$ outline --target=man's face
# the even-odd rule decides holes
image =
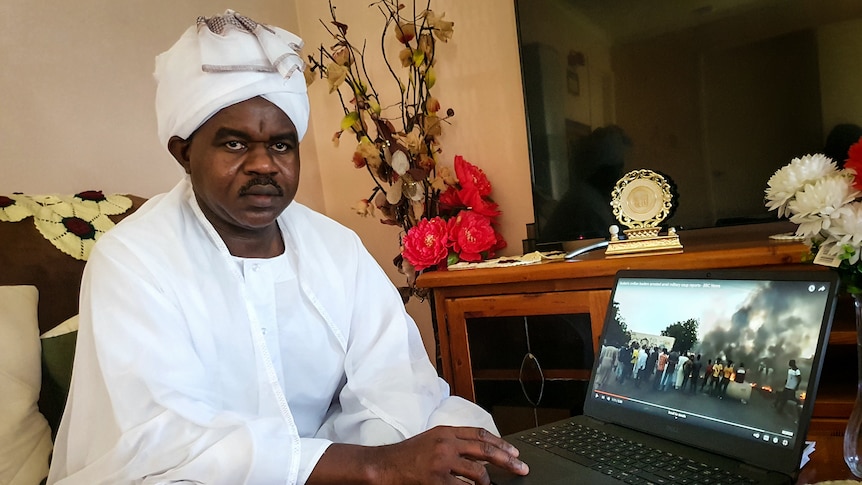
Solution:
[[[298,135],[294,124],[281,109],[261,97],[256,97],[222,109],[205,123],[187,141],[176,137],[169,142],[169,149],[190,176],[196,197],[204,214],[220,233],[243,234],[270,227],[278,216],[292,201],[297,191],[300,168]]]

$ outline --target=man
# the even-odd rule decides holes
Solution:
[[[680,352],[677,357],[677,362],[675,366],[675,372],[673,380],[671,382],[673,389],[678,390],[682,387],[686,366],[689,360],[689,358],[685,352]]]
[[[700,372],[703,366],[701,359],[701,354],[689,356],[692,358],[691,363],[691,368],[688,385],[689,385],[689,392],[693,394],[697,392],[698,383],[700,379]]]
[[[708,359],[708,362],[706,367],[700,389],[703,392],[706,385],[709,381],[711,377],[713,370],[713,366],[712,359]]]
[[[602,345],[600,353],[600,364],[597,372],[597,376],[595,382],[597,388],[605,388],[611,375],[612,371],[617,363],[617,358],[619,350],[615,345]]]
[[[728,360],[727,364],[723,368],[719,386],[718,396],[723,399],[726,395],[727,389],[733,377],[734,373],[734,364],[732,360]]]
[[[82,284],[79,337],[72,388],[56,442],[49,484],[189,483],[226,484],[325,483],[460,483],[459,475],[485,485],[490,482],[482,462],[490,462],[515,473],[527,474],[516,449],[498,437],[490,416],[478,406],[448,394],[448,388],[431,366],[416,328],[394,287],[351,231],[293,201],[299,177],[299,143],[307,128],[308,105],[297,36],[228,11],[225,15],[199,20],[171,49],[157,58],[157,112],[160,140],[188,174],[171,192],[155,197],[101,239],[91,254]]]
[[[712,374],[710,380],[710,390],[709,392],[710,396],[717,396],[719,389],[719,383],[720,379],[723,374],[724,367],[721,359],[716,359],[716,360],[713,366]]]
[[[644,379],[647,383],[647,385],[652,386],[654,385],[653,381],[655,372],[656,372],[659,355],[659,348],[655,345],[651,350],[647,359],[645,368],[646,370]]]
[[[655,385],[654,384],[655,389],[661,390],[661,385],[665,378],[665,373],[668,357],[668,351],[666,348],[662,348],[662,350],[658,358],[656,370],[655,381],[654,379]]]
[[[744,383],[745,381],[745,377],[746,371],[744,365],[744,363],[740,363],[738,367],[737,366],[735,375],[734,379],[734,382],[739,383]]]
[[[640,351],[640,343],[632,341],[631,346],[631,351],[632,353],[629,362],[629,375],[631,376],[632,380],[636,380],[638,376],[638,358]]]
[[[679,352],[675,350],[671,350],[666,363],[665,369],[660,388],[664,392],[668,387],[672,388],[675,386],[676,372],[676,367],[679,361]]]
[[[631,372],[632,366],[633,346],[629,343],[625,343],[620,349],[618,356],[619,365],[617,369],[617,381],[622,384],[624,384],[626,379]]]
[[[646,379],[648,374],[647,363],[649,359],[649,349],[647,345],[643,345],[637,355],[637,360],[635,364],[635,387],[640,388],[641,382]]]
[[[798,405],[799,401],[796,396],[796,391],[800,385],[802,372],[797,366],[795,359],[790,359],[788,365],[788,370],[784,388],[778,395],[773,405],[777,410],[777,412],[781,413],[787,401],[791,400]]]

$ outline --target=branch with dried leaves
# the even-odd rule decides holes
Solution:
[[[454,23],[430,10],[430,0],[418,11],[414,2],[412,10],[393,0],[379,0],[369,5],[382,13],[383,25],[379,46],[387,72],[400,99],[385,106],[381,101],[381,95],[371,78],[366,60],[368,55],[366,41],[356,45],[348,37],[349,26],[337,18],[335,6],[329,4],[330,22],[321,22],[334,41],[329,47],[321,45],[316,54],[308,57],[307,81],[310,85],[317,77],[327,80],[330,93],[337,93],[344,114],[339,127],[332,139],[337,146],[345,133],[353,133],[357,143],[352,159],[355,168],[366,170],[374,183],[369,197],[359,202],[354,208],[360,215],[378,217],[382,223],[401,227],[400,241],[422,221],[442,216],[447,219],[468,207],[440,206],[441,193],[461,188],[449,167],[438,165],[442,127],[455,114],[451,108],[441,114],[441,103],[430,93],[436,82],[435,68],[438,42],[448,42],[452,36]],[[423,296],[414,286],[416,269],[400,252],[394,262],[408,278],[407,293]],[[397,63],[391,62],[387,50],[397,50]]]

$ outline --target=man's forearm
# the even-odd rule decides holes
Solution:
[[[362,485],[379,483],[376,462],[373,458],[373,447],[333,443],[328,447],[315,466],[306,483],[310,485],[342,484],[347,485]]]

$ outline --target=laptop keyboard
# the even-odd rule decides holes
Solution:
[[[755,484],[754,480],[668,452],[659,450],[640,443],[621,438],[581,424],[568,423],[560,425],[556,425],[525,433],[519,436],[521,440],[620,480],[626,483],[643,485],[654,484],[691,484],[732,485]]]

